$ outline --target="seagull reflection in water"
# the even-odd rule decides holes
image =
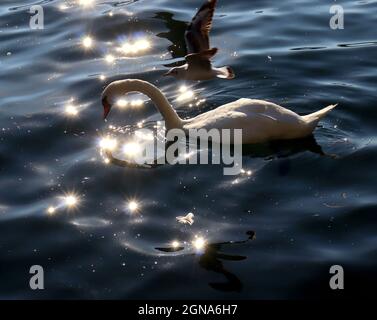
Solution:
[[[256,235],[254,231],[247,231],[246,234],[249,237],[245,240],[239,241],[232,241],[210,244],[206,244],[204,250],[199,256],[199,264],[203,269],[221,274],[226,278],[226,282],[209,283],[209,286],[215,290],[227,292],[241,292],[243,287],[241,280],[234,274],[224,267],[223,260],[230,261],[242,261],[248,258],[245,256],[226,254],[221,251],[224,246],[238,245],[247,243],[255,239]],[[167,253],[172,253],[184,250],[186,248],[182,245],[177,245],[164,248],[155,248],[156,250]]]

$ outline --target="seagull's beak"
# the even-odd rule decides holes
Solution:
[[[103,118],[106,119],[111,109],[111,105],[108,101],[106,95],[104,98],[103,96],[102,102],[104,110]]]

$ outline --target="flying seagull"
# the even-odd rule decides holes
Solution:
[[[186,30],[185,35],[185,41],[188,53],[189,54],[185,57],[186,63],[182,66],[173,68],[166,73],[165,76],[172,76],[178,79],[187,80],[209,80],[214,78],[233,79],[235,75],[232,69],[229,66],[218,68],[213,67],[211,61],[218,51],[218,48],[210,48],[209,34],[212,26],[212,22],[217,0],[206,0],[206,1],[199,10]]]

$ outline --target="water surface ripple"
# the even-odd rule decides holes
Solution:
[[[97,298],[102,299],[171,298],[291,298],[338,297],[328,287],[330,265],[337,264],[344,266],[350,289],[344,295],[351,297],[368,296],[376,292],[375,270],[377,266],[376,209],[377,154],[375,110],[376,106],[377,8],[375,1],[336,1],[345,7],[345,29],[334,31],[329,28],[331,1],[220,0],[212,33],[212,44],[220,48],[215,64],[233,66],[238,78],[232,81],[216,81],[189,84],[204,103],[190,108],[189,102],[177,103],[178,112],[184,116],[192,116],[242,97],[271,100],[300,113],[310,113],[331,103],[340,103],[315,132],[314,139],[247,150],[243,159],[244,168],[252,173],[235,177],[223,176],[221,166],[165,166],[151,170],[141,170],[104,165],[96,144],[109,125],[133,125],[143,120],[154,121],[161,119],[151,104],[128,110],[114,110],[107,124],[103,123],[100,96],[105,85],[113,80],[125,78],[139,78],[156,83],[172,101],[178,97],[180,83],[161,77],[167,66],[175,64],[184,53],[182,32],[202,0],[181,0],[97,1],[95,6],[84,9],[66,1],[20,1],[2,0],[0,6],[0,175],[0,298]],[[118,42],[131,36],[148,37],[153,47],[140,56],[121,59],[110,65],[103,59]],[[45,267],[45,291],[29,290],[29,267],[36,263]],[[29,11],[31,4],[42,4],[45,10],[45,30],[29,30]],[[62,195],[71,192],[79,196],[80,202],[75,210],[57,209],[53,215],[46,214],[46,208],[60,204]],[[202,235],[210,244],[203,255],[198,255],[188,246],[195,235]],[[155,249],[165,247],[174,239],[189,243],[180,252],[166,252]],[[78,117],[66,117],[63,107],[72,99],[81,108]],[[177,224],[175,217],[195,213],[195,223],[191,227]],[[140,201],[140,211],[130,215],[125,206],[129,199]],[[87,33],[93,37],[96,46],[85,51],[80,43]],[[251,231],[256,233],[255,239],[250,238]]]

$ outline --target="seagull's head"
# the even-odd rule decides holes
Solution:
[[[181,66],[179,67],[175,67],[169,70],[168,72],[164,74],[165,78],[167,76],[172,76],[178,79],[185,79],[186,73],[186,68],[185,66]]]

